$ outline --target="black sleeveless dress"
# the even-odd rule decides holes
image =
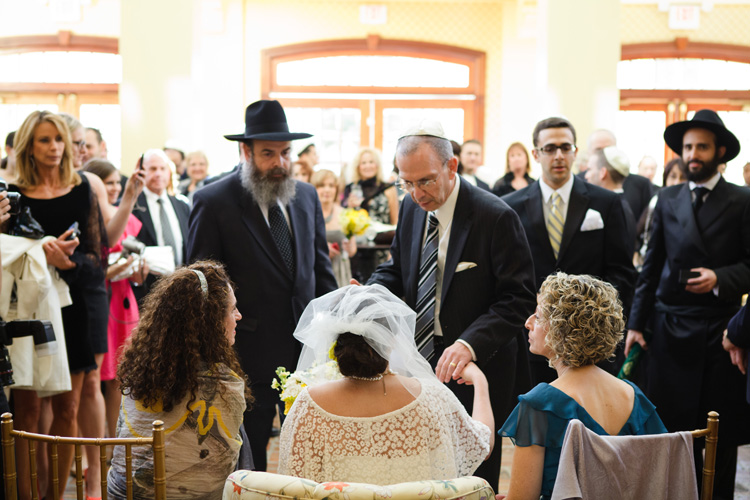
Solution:
[[[74,269],[58,272],[68,285],[73,303],[69,306],[62,308],[62,315],[69,367],[71,373],[93,370],[96,366],[94,354],[107,352],[108,303],[105,285],[105,258],[107,245],[103,221],[97,202],[86,177],[81,175],[82,182],[65,195],[51,199],[36,199],[21,195],[20,205],[30,207],[33,216],[41,225],[47,235],[56,237],[65,232],[74,222],[78,222],[81,233],[79,237],[80,243],[70,258],[76,265]],[[10,185],[8,190],[21,192],[16,186]]]

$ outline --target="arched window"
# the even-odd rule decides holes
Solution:
[[[679,38],[671,43],[651,43],[624,45],[618,69],[618,87],[620,91],[620,110],[617,127],[618,141],[628,151],[637,152],[638,156],[631,158],[634,167],[644,154],[666,161],[675,155],[665,147],[662,134],[668,124],[692,118],[696,110],[707,108],[716,110],[726,125],[741,140],[742,152],[739,157],[728,164],[725,175],[729,181],[743,184],[742,167],[750,158],[750,94],[750,47],[720,44],[688,42],[686,38]]]
[[[320,41],[266,49],[262,55],[262,98],[278,99],[283,103],[291,126],[313,133],[324,166],[337,172],[352,159],[360,146],[371,146],[382,150],[385,164],[390,166],[399,132],[407,125],[423,117],[436,118],[443,124],[446,134],[457,141],[483,137],[484,110],[485,53],[477,51],[439,44],[385,39],[372,35],[365,39]]]
[[[17,128],[32,110],[45,109],[55,112],[66,112],[80,119],[84,125],[99,128],[107,142],[109,158],[118,164],[120,156],[120,111],[118,93],[122,75],[122,64],[118,49],[118,40],[114,38],[75,35],[67,30],[54,35],[4,37],[0,39],[0,100],[0,141],[4,142],[6,134]]]

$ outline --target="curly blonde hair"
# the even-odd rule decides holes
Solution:
[[[555,356],[549,362],[559,359],[565,366],[576,367],[587,366],[612,357],[617,345],[622,340],[625,323],[623,317],[623,309],[616,289],[610,284],[588,275],[570,275],[559,272],[547,277],[541,286],[539,294],[537,320],[541,326],[547,330],[545,343]]]

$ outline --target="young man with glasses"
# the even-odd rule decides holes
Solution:
[[[518,372],[517,357],[522,341],[522,325],[534,308],[532,260],[518,217],[508,206],[491,193],[473,186],[457,174],[458,162],[440,124],[431,120],[426,120],[404,133],[397,143],[396,161],[400,174],[399,186],[410,195],[402,203],[396,234],[391,249],[392,258],[378,267],[368,283],[384,285],[417,312],[415,340],[420,353],[436,367],[436,374],[452,390],[467,409],[472,410],[473,390],[456,382],[466,365],[473,360],[484,371],[488,380],[496,432],[513,408],[518,391],[514,391]],[[475,473],[496,487],[499,479],[501,447],[498,443],[490,456]],[[529,376],[525,366],[521,364],[526,384]]]
[[[535,276],[535,290],[539,288],[548,275],[558,270],[571,274],[588,274],[609,282],[618,289],[625,311],[629,310],[632,299],[636,275],[632,262],[632,244],[629,240],[622,203],[615,193],[587,183],[572,174],[572,167],[577,153],[575,128],[564,118],[553,117],[540,121],[533,131],[533,157],[542,166],[542,174],[539,180],[522,189],[501,198],[518,213],[526,234],[534,262]],[[532,380],[534,384],[550,382],[556,378],[556,372],[550,368],[546,358],[529,353]],[[604,368],[615,373],[619,366],[608,362]]]

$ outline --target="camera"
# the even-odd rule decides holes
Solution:
[[[20,211],[20,200],[21,194],[14,192],[8,192],[7,191],[7,184],[5,180],[0,179],[0,192],[6,192],[7,193],[7,197],[10,203],[10,208],[9,215],[18,215]]]
[[[123,249],[121,253],[121,257],[127,258],[131,254],[140,256],[144,253],[146,246],[144,243],[132,236],[129,236],[121,242]]]
[[[9,386],[14,384],[13,373],[9,352],[6,346],[12,343],[12,337],[9,337],[5,328],[6,324],[4,321],[0,321],[0,387]]]
[[[50,321],[42,320],[19,320],[7,322],[0,320],[0,387],[13,385],[13,371],[9,353],[7,346],[13,344],[13,338],[25,337],[29,336],[33,337],[36,352],[38,356],[46,356],[55,354],[58,348],[54,330]]]

